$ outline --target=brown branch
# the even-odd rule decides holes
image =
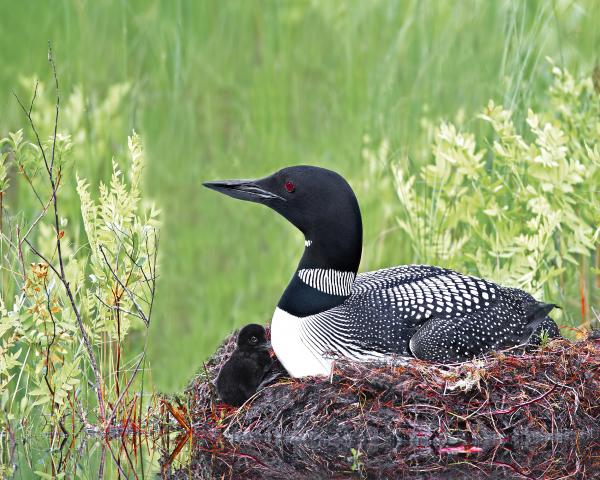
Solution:
[[[17,240],[18,249],[17,247],[18,258],[22,269],[22,274],[24,281],[26,277],[26,272],[22,248],[22,243],[20,235],[20,226],[18,225],[16,226]]]
[[[136,375],[139,370],[139,366],[145,357],[145,353],[143,351],[139,360],[134,368],[134,371],[120,395],[114,405],[111,413],[107,419],[106,424],[106,429],[110,428],[110,425],[116,414],[118,406],[129,389]]]
[[[164,399],[161,399],[162,404],[166,407],[173,417],[182,428],[189,433],[192,431],[192,430],[185,418],[180,411],[173,407],[171,403]]]
[[[135,480],[138,480],[138,476],[136,472],[136,468],[133,463],[128,449],[125,443],[125,439],[122,435],[121,438],[121,446],[118,453],[120,457],[121,453],[121,451],[125,451],[125,456],[128,462],[130,469],[134,476]]]
[[[29,110],[24,106],[20,98],[13,91],[13,95],[19,104],[29,122],[30,126],[32,129],[36,138],[36,142],[41,151],[45,166],[49,175],[50,173],[49,164],[48,164],[46,155],[36,127],[34,122],[31,116],[31,111],[33,107],[33,104],[37,94],[37,81],[36,84],[34,95],[32,99],[31,105]]]
[[[27,238],[33,229],[45,215],[46,214],[52,200],[52,197],[50,197],[45,205],[42,203],[43,208],[36,218],[32,223],[21,240],[21,241]]]
[[[30,243],[28,239],[23,239],[23,241],[27,244],[34,254],[42,259],[51,269],[57,276],[60,280],[61,278],[60,273],[49,260]]]
[[[52,67],[55,84],[56,98],[55,111],[54,134],[53,138],[52,147],[50,167],[50,175],[52,176],[55,157],[56,141],[59,115],[60,97],[59,90],[58,77],[56,72],[56,68],[52,52],[51,42],[48,42],[48,60]]]
[[[177,442],[176,446],[169,456],[165,462],[162,467],[162,473],[164,478],[167,478],[168,470],[171,466],[176,457],[177,457],[185,445],[192,436],[190,432],[183,432],[174,440]]]
[[[34,185],[30,177],[27,173],[24,167],[21,163],[18,163],[20,173],[22,173],[27,182],[37,198],[40,204],[43,206],[43,202]],[[35,175],[38,172],[34,172],[34,177]]]
[[[128,295],[133,303],[145,324],[149,327],[149,322],[147,317],[146,317],[145,313],[136,300],[134,294],[121,280],[111,266],[109,261],[105,253],[102,245],[99,245],[99,249],[106,264],[114,278]]]
[[[49,43],[48,59],[52,66],[54,78],[56,86],[56,111],[52,149],[51,163],[49,165],[48,160],[31,115],[31,111],[33,107],[33,99],[29,110],[26,109],[18,97],[15,95],[25,114],[36,137],[46,168],[52,192],[52,200],[54,216],[54,222],[56,238],[56,245],[58,254],[59,270],[55,267],[36,250],[25,237],[24,240],[34,252],[43,259],[58,276],[65,289],[72,309],[76,317],[79,329],[89,357],[91,367],[95,377],[95,388],[98,400],[98,405],[102,422],[105,418],[105,409],[102,391],[102,381],[100,373],[89,337],[85,329],[80,311],[77,306],[69,283],[66,277],[62,251],[58,210],[58,203],[57,192],[58,184],[55,178],[53,168],[55,154],[56,138],[59,116],[59,106],[60,100],[57,74],[50,44]],[[60,179],[61,170],[59,166],[58,173],[58,179]]]
[[[53,333],[52,340],[47,342],[46,351],[46,371],[44,375],[45,381],[48,388],[52,396],[52,406],[54,410],[55,391],[51,385],[48,376],[50,368],[50,352],[51,348],[55,341],[56,335],[56,322],[54,318],[53,314],[51,310],[50,295],[45,280],[44,282],[44,287],[46,295],[47,301],[47,309],[51,319],[53,326]],[[45,328],[45,322],[44,325]]]
[[[143,320],[143,317],[136,313],[129,310],[123,308],[123,307],[115,305],[110,305],[103,300],[98,294],[94,292],[94,295],[97,300],[108,309],[112,311],[118,311],[126,313],[142,320]]]
[[[52,409],[53,411],[56,404],[55,399],[55,390],[50,384],[48,376],[50,368],[50,352],[51,348],[55,341],[56,337],[56,321],[52,312],[51,307],[50,294],[47,287],[45,279],[44,281],[44,287],[46,295],[47,301],[47,309],[53,325],[53,332],[52,341],[47,343],[46,354],[46,371],[44,376],[46,384],[52,396]],[[68,435],[68,432],[65,427],[63,423],[62,419],[58,419],[58,424],[61,430],[64,435]]]
[[[125,479],[129,478],[126,473],[123,469],[118,458],[117,458],[110,445],[109,441],[105,438],[105,443],[111,455],[113,461],[120,473]]]
[[[102,449],[100,455],[100,464],[99,468],[98,477],[99,480],[103,480],[105,478],[104,476],[104,472],[106,456],[105,454],[106,452],[106,445],[104,442],[102,445]],[[82,445],[86,444],[82,441]]]

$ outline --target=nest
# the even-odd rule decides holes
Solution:
[[[377,475],[389,468],[398,472],[400,455],[403,467],[418,466],[421,473],[430,462],[433,468],[440,468],[440,456],[453,459],[457,455],[475,456],[479,461],[490,455],[505,465],[497,450],[501,444],[512,454],[520,448],[539,463],[545,458],[551,463],[556,451],[555,443],[566,438],[569,446],[598,439],[600,424],[600,340],[591,338],[575,343],[562,339],[553,340],[542,348],[527,352],[508,351],[495,353],[474,361],[453,365],[433,365],[413,358],[399,367],[337,360],[330,378],[280,379],[262,389],[237,410],[220,404],[211,382],[235,347],[235,335],[228,338],[186,390],[192,429],[204,439],[207,432],[230,441],[228,468],[241,461],[246,469],[253,465],[264,474],[264,468],[272,468],[285,476],[305,470],[314,476],[315,458],[324,459],[329,468],[341,461],[345,469],[369,471],[369,461],[376,459]],[[573,468],[587,465],[576,454],[577,460]],[[241,445],[247,446],[241,458],[236,456]],[[524,466],[523,460],[517,464],[531,473],[535,468]],[[461,478],[461,471],[454,471],[452,478]],[[200,448],[198,455],[203,456],[207,450]],[[542,452],[554,452],[546,458]],[[283,461],[281,451],[287,452]]]

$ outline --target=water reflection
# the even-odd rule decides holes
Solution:
[[[343,478],[347,477],[366,478],[454,479],[497,478],[553,479],[564,478],[600,478],[600,437],[585,438],[574,435],[552,441],[509,441],[477,447],[462,445],[437,449],[423,445],[407,445],[395,448],[388,445],[369,446],[350,443],[346,445],[323,445],[319,448],[310,448],[303,441],[292,444],[255,444],[234,446],[226,442],[209,443],[204,439],[184,437],[191,446],[189,460],[172,469],[166,462],[162,474],[164,478],[181,479],[246,478],[250,479],[277,478],[296,479]],[[176,458],[171,455],[171,462]]]
[[[30,437],[0,432],[0,478],[109,478],[132,479],[144,478],[185,479],[241,478],[254,479],[397,478],[425,479],[522,478],[529,479],[600,478],[600,436],[571,435],[552,441],[505,441],[500,443],[474,446],[461,444],[439,448],[417,443],[403,446],[361,444],[359,439],[337,444],[317,444],[310,439],[289,444],[275,442],[232,444],[221,437],[205,437],[200,434],[176,433],[156,435],[123,435],[107,439],[82,432],[76,436],[44,436]]]
[[[16,432],[6,431],[0,433],[0,478],[28,479],[33,478],[107,478],[137,479],[160,473],[160,461],[171,448],[168,435],[154,436],[141,434],[133,435],[114,435],[108,438],[103,435],[91,434],[82,431],[75,435],[30,435],[27,431]]]

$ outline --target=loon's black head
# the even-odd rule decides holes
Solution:
[[[339,223],[349,225],[355,229],[361,221],[360,212],[356,198],[351,188],[344,178],[335,172],[323,168],[311,166],[292,166],[281,170],[267,177],[256,180],[228,180],[203,183],[205,186],[234,198],[264,204],[281,214],[299,229],[309,240],[324,239],[328,231],[337,236],[345,231],[337,228]],[[362,233],[362,224],[358,230]]]
[[[255,324],[249,324],[242,328],[238,334],[237,345],[238,349],[243,350],[249,350],[268,349],[269,345],[266,338],[266,331],[261,325]]]
[[[281,170],[269,176],[256,180],[232,180],[205,182],[205,186],[235,198],[266,205],[283,216],[304,233],[306,247],[297,271],[280,300],[279,306],[287,312],[297,315],[306,315],[325,310],[342,302],[347,295],[336,288],[329,292],[320,291],[299,278],[301,272],[314,269],[338,272],[343,278],[352,279],[358,270],[362,248],[362,224],[359,206],[353,191],[344,178],[335,172],[323,168],[310,166],[293,166]]]

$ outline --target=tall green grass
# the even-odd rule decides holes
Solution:
[[[238,1],[30,2],[1,2],[3,25],[0,48],[3,53],[0,71],[0,134],[23,124],[10,90],[22,91],[20,75],[38,75],[47,81],[46,44],[52,40],[64,93],[80,85],[85,96],[104,97],[110,85],[129,81],[132,91],[103,130],[91,132],[117,153],[133,127],[144,137],[150,162],[145,191],[163,208],[162,270],[149,346],[154,379],[162,389],[179,389],[229,330],[248,322],[267,322],[303,248],[300,235],[282,219],[264,209],[219,198],[201,188],[202,180],[264,175],[283,166],[300,163],[316,164],[338,170],[356,186],[366,227],[363,270],[411,261],[410,239],[400,233],[391,212],[396,199],[391,179],[385,176],[364,179],[365,163],[361,154],[367,134],[374,145],[387,137],[390,157],[422,158],[429,140],[420,120],[454,119],[457,114],[469,118],[492,98],[515,111],[515,121],[523,123],[528,106],[535,108],[551,77],[543,58],[547,55],[576,72],[589,72],[598,59],[600,11],[594,0],[506,2],[471,1],[323,2]],[[92,181],[110,177],[111,154],[91,152],[72,166]],[[92,101],[85,105],[90,115],[98,105]],[[480,124],[468,124],[469,129],[478,133]]]

